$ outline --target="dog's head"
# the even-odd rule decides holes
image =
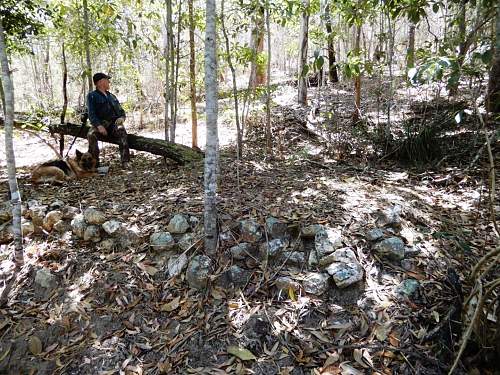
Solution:
[[[93,156],[93,155],[88,152],[83,153],[78,150],[76,150],[76,160],[79,166],[83,169],[89,171],[95,170],[97,162],[97,161]]]

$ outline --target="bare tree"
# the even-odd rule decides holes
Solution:
[[[216,203],[217,181],[217,173],[218,129],[217,125],[218,111],[218,92],[217,69],[216,24],[216,0],[206,0],[206,23],[205,46],[205,80],[206,102],[206,126],[207,130],[206,143],[204,175],[204,218],[205,240],[205,251],[210,254],[215,254],[217,247],[217,210]]]
[[[307,104],[307,76],[305,73],[305,67],[307,64],[308,42],[309,9],[309,0],[303,0],[303,4],[304,8],[302,15],[301,22],[300,45],[299,58],[299,68],[298,91],[298,103],[305,105]]]
[[[87,0],[83,0],[83,10],[84,32],[84,42],[86,58],[86,73],[88,80],[88,92],[93,91],[92,72],[90,53],[89,28],[88,5]]]
[[[266,18],[267,40],[268,53],[267,60],[267,85],[266,108],[266,152],[271,155],[272,152],[271,126],[271,89],[270,85],[271,73],[271,41],[270,18],[270,7],[269,0],[266,0]]]
[[[195,25],[194,21],[193,8],[193,0],[188,0],[189,27],[189,34],[190,56],[190,96],[191,108],[192,130],[192,148],[198,147],[197,140],[197,121],[196,98],[196,73],[195,56],[194,35]]]
[[[496,21],[496,38],[495,55],[489,77],[487,103],[488,111],[496,113],[500,113],[500,2],[497,6]]]

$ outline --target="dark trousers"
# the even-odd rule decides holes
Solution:
[[[106,129],[108,133],[108,139],[115,140],[119,143],[120,157],[122,163],[129,162],[130,158],[130,153],[127,138],[127,134],[124,126],[122,125],[116,126],[114,123],[113,125],[107,126]],[[100,135],[96,128],[92,127],[89,131],[87,137],[89,143],[89,147],[88,152],[91,153],[99,162],[99,152],[98,142]]]

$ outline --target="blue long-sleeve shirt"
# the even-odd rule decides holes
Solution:
[[[116,96],[108,91],[105,94],[98,90],[94,90],[87,95],[87,102],[88,114],[90,122],[94,127],[101,125],[106,127],[115,122],[119,117],[125,117],[125,112],[121,106]]]

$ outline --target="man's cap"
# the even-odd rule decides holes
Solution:
[[[110,79],[112,77],[103,73],[97,73],[93,75],[93,81],[95,85],[99,80],[106,78],[106,79]]]

